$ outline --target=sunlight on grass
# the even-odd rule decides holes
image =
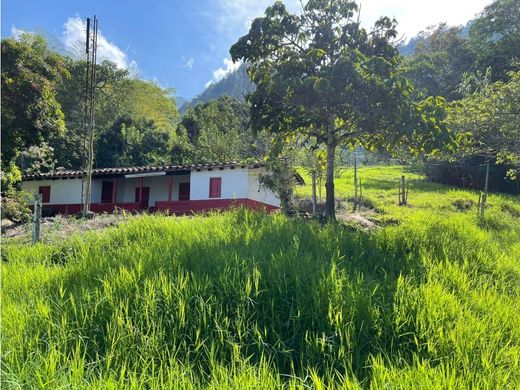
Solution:
[[[353,231],[338,225],[326,225],[241,210],[204,217],[141,216],[109,229],[36,246],[5,243],[2,279],[2,385],[6,388],[153,388],[368,388],[516,388],[520,386],[520,225],[514,210],[520,210],[518,198],[492,194],[485,220],[476,219],[476,206],[463,200],[479,198],[476,193],[423,182],[419,175],[406,173],[411,180],[410,207],[397,207],[397,181],[404,168],[398,167],[359,169],[366,194],[385,217],[398,219],[400,223],[369,232]],[[351,197],[351,174],[347,171],[338,181],[338,196]],[[309,185],[298,190],[301,195],[310,193]]]

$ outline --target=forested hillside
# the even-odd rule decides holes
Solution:
[[[191,100],[183,104],[180,109],[182,113],[186,112],[189,108],[196,106],[198,104],[208,102],[222,96],[231,96],[239,101],[244,102],[247,94],[253,91],[254,87],[247,73],[247,64],[242,64],[236,69],[228,74],[222,79],[214,83],[211,83],[202,93]]]

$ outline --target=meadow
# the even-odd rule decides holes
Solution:
[[[520,388],[520,198],[491,193],[485,216],[477,219],[478,193],[426,182],[421,175],[403,167],[366,167],[359,170],[367,213],[379,226],[368,231],[340,223],[323,225],[315,221],[241,210],[208,216],[180,217],[146,215],[127,219],[121,225],[94,232],[76,234],[33,246],[4,238],[2,273],[2,388],[184,389],[363,388],[472,388],[487,389]],[[403,172],[410,181],[409,206],[397,206],[397,182]],[[351,170],[337,179],[338,197],[347,199],[353,195]],[[309,196],[309,185],[297,189],[298,196]]]

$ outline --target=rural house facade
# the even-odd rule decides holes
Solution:
[[[277,210],[280,206],[280,200],[272,191],[261,184],[260,175],[266,171],[262,164],[241,164],[234,162],[224,163],[199,164],[176,166],[172,165],[119,168],[102,168],[93,170],[92,183],[91,211],[98,213],[103,212],[113,212],[116,208],[134,212],[141,211],[162,211],[178,214],[223,209],[242,205],[254,209]],[[43,211],[46,215],[59,214],[74,214],[81,211],[82,193],[82,171],[72,171],[63,170],[54,172],[27,175],[22,178],[22,190],[29,193],[42,195]]]

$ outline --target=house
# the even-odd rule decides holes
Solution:
[[[261,184],[260,175],[265,172],[264,164],[257,163],[248,165],[234,162],[222,163],[198,164],[177,166],[175,165],[93,169],[92,181],[91,211],[98,213],[103,212],[112,212],[118,208],[134,212],[141,211],[162,211],[174,214],[185,214],[193,212],[222,209],[243,205],[250,208],[272,211],[280,208],[280,200],[272,191]],[[82,210],[82,171],[60,171],[27,175],[22,178],[22,190],[34,194],[38,193],[42,195],[43,211],[46,215],[59,214],[75,214]]]

